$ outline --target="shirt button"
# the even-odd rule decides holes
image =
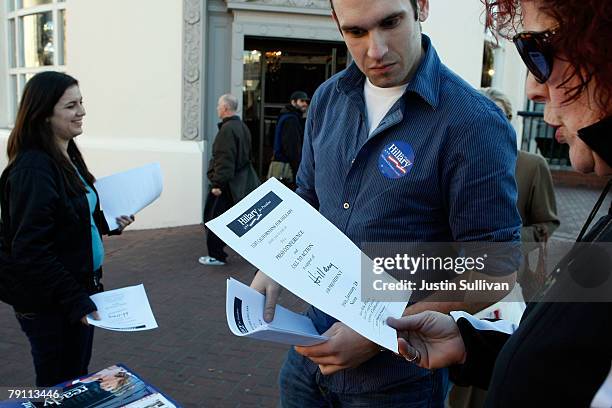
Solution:
[[[351,160],[351,164],[354,164],[355,160],[353,160],[355,159]]]
[[[350,207],[349,203],[344,202],[346,203],[343,204],[343,208],[346,210],[348,210]]]

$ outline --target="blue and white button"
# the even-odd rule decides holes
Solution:
[[[406,176],[412,169],[414,162],[414,153],[410,144],[400,141],[396,141],[388,145],[381,151],[379,159],[379,170],[384,176],[390,179],[398,179]]]

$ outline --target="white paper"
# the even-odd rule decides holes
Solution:
[[[94,326],[110,330],[119,331],[141,331],[154,329],[158,327],[152,311],[143,284],[122,288],[99,293],[95,294],[90,297],[96,305],[100,320],[92,319],[89,315],[87,318],[88,323]]]
[[[176,408],[176,406],[172,403],[160,393],[153,393],[155,394],[148,395],[138,400],[123,406],[123,408]]]
[[[397,353],[397,332],[385,324],[388,316],[400,318],[408,302],[361,301],[361,262],[372,262],[346,236],[305,201],[272,177],[236,205],[219,217],[206,224],[214,233],[247,260],[294,294],[347,325],[368,339]],[[389,275],[385,279],[394,280]]]
[[[163,184],[161,169],[159,163],[153,163],[134,169],[102,178],[96,181],[95,186],[100,199],[100,206],[111,231],[119,227],[116,221],[117,217],[125,215],[131,215],[135,214],[153,202],[161,195]]]
[[[288,310],[277,304],[273,322],[266,323],[263,318],[265,298],[262,294],[238,281],[233,279],[227,279],[226,313],[228,325],[233,334],[241,336],[291,345],[308,346],[321,343],[327,340],[327,337],[319,335],[312,322],[308,317]]]

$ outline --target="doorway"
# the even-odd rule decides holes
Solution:
[[[251,131],[252,137],[252,155],[255,167],[261,179],[265,179],[268,167],[272,157],[276,122],[282,108],[289,103],[290,94],[297,90],[304,91],[311,97],[320,84],[347,66],[347,52],[345,44],[341,42],[303,41],[277,38],[245,37],[243,60],[244,68],[243,97],[243,119]]]

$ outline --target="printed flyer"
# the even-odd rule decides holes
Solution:
[[[145,382],[125,366],[117,364],[87,376],[58,385],[50,395],[44,398],[28,399],[17,399],[0,402],[0,408],[34,408],[49,407],[72,408],[115,408],[127,406],[132,407],[181,407],[151,385]]]

